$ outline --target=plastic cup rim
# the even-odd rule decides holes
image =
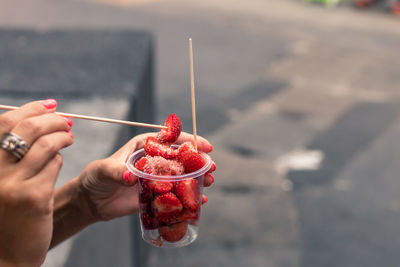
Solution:
[[[159,180],[178,181],[195,178],[203,175],[210,169],[212,162],[210,156],[205,153],[200,151],[199,153],[206,159],[206,164],[200,169],[194,172],[189,173],[181,175],[172,176],[158,175],[149,174],[141,171],[134,167],[134,165],[130,162],[136,157],[140,154],[144,152],[144,151],[143,147],[142,149],[136,151],[131,155],[129,157],[126,163],[126,165],[129,171],[130,171],[135,175],[141,178],[152,180]]]

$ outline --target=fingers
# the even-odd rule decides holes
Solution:
[[[144,144],[148,136],[153,136],[155,137],[157,133],[145,133],[136,136],[131,139],[123,146],[110,157],[112,157],[120,160],[125,162],[132,153],[142,148],[143,148]]]
[[[11,131],[19,136],[29,144],[27,145],[31,145],[41,136],[46,135],[53,132],[62,131],[67,131],[71,129],[72,123],[70,119],[51,113],[53,114],[47,114],[28,118],[24,119],[17,124]]]
[[[212,185],[214,183],[215,179],[213,175],[210,173],[213,173],[216,169],[216,165],[214,161],[213,161],[211,166],[209,170],[204,176],[204,178],[203,183],[204,187],[208,187]]]
[[[215,179],[213,175],[211,174],[206,174],[204,177],[203,183],[204,187],[208,187],[212,185],[214,183]]]
[[[202,205],[207,203],[208,201],[208,197],[204,195],[202,195]]]
[[[210,168],[207,173],[213,173],[216,169],[216,165],[214,161],[213,160]]]
[[[32,146],[28,152],[22,160],[18,162],[16,166],[22,170],[23,170],[24,174],[23,176],[27,178],[33,176],[39,172],[47,163],[51,159],[57,154],[59,150],[65,147],[72,145],[73,141],[73,136],[67,132],[61,131],[45,135],[39,138]]]
[[[137,177],[128,171],[127,172],[126,166],[124,162],[117,159],[111,158],[106,158],[108,159],[101,160],[97,162],[98,166],[99,173],[98,174],[100,179],[112,181],[124,186],[131,186],[137,183]]]
[[[151,136],[156,138],[157,133],[153,132],[149,133],[146,133],[135,136],[116,152],[111,157],[122,159],[120,160],[126,161],[129,156],[134,152],[144,147],[145,142],[147,138]],[[204,138],[198,135],[197,138],[198,150],[202,151],[206,153],[210,153],[213,149],[212,145]],[[180,136],[176,142],[176,144],[181,144],[185,142],[193,142],[193,135],[185,132],[181,132]]]
[[[57,104],[56,100],[52,99],[48,99],[46,100],[36,101],[28,103],[20,107],[19,109],[6,112],[0,116],[0,134],[1,136],[15,127],[16,124],[23,119],[30,117],[39,115],[55,111]]]
[[[129,141],[122,147],[118,151],[113,154],[113,157],[118,158],[125,161],[129,156],[131,154],[135,151],[143,148],[146,140],[149,136],[155,137],[158,133],[145,133],[136,136]],[[198,149],[206,153],[210,153],[213,149],[212,145],[204,138],[200,136],[197,136]],[[182,131],[180,136],[176,142],[176,144],[181,144],[185,142],[193,142],[193,135]]]
[[[208,141],[208,140],[200,136],[197,136],[197,142],[198,150],[206,153],[210,153],[213,149],[213,147]],[[194,138],[193,135],[185,132],[181,132],[181,134],[176,142],[177,144],[181,144],[185,142],[194,142]]]
[[[0,116],[0,139],[6,132],[13,132],[18,135],[28,143],[28,144],[32,144],[33,141],[29,142],[27,139],[37,138],[40,131],[36,130],[41,130],[40,126],[42,122],[39,119],[35,120],[35,118],[39,117],[44,114],[55,111],[57,103],[54,99],[49,99],[47,100],[37,101],[26,104],[17,110],[10,111],[5,113]],[[0,152],[0,160],[4,160],[14,162],[18,161],[15,157],[10,157],[10,153],[2,149]],[[13,131],[16,126],[17,128],[16,132]],[[51,127],[59,126],[57,125]],[[49,125],[50,122],[47,123]]]
[[[48,161],[46,165],[41,169],[39,173],[37,173],[33,179],[31,179],[27,180],[27,183],[32,185],[33,186],[37,185],[39,191],[39,187],[42,190],[53,190],[57,180],[58,175],[61,169],[63,163],[63,159],[61,155],[57,152],[56,155]]]

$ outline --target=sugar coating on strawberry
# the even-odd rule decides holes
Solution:
[[[164,158],[168,159],[172,159],[176,157],[177,153],[177,151],[168,145],[164,144],[161,144],[156,138],[152,137],[148,137],[144,146],[144,148],[147,154],[153,156],[161,156]]]
[[[188,224],[186,221],[182,221],[184,222],[181,222],[166,226],[163,226],[159,228],[159,233],[161,237],[165,240],[169,242],[176,242],[182,239],[185,235],[188,229]]]
[[[181,212],[183,208],[183,206],[181,202],[177,197],[176,195],[170,192],[162,194],[156,196],[153,201],[152,204],[153,209],[156,217],[158,221],[165,223],[170,223],[172,222],[178,217]]]
[[[143,171],[149,174],[158,175],[170,175],[174,176],[184,174],[184,168],[183,164],[177,161],[173,160],[166,159],[160,156],[155,156],[153,157],[148,155],[144,157],[141,159],[146,159],[146,163],[143,167]]]
[[[135,164],[135,166],[138,170],[143,171],[144,171],[144,168],[147,162],[147,158],[146,157],[142,157],[142,158],[138,160]]]
[[[167,128],[168,129],[163,129],[157,134],[157,138],[160,143],[174,143],[178,138],[182,130],[182,125],[181,121],[178,116],[174,114],[170,114],[168,118],[166,120],[164,124]]]
[[[185,142],[178,147],[177,152],[177,156],[178,160],[180,160],[182,156],[186,153],[196,153],[197,151],[195,149],[194,145],[190,142]]]

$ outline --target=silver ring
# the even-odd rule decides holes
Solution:
[[[23,158],[28,151],[29,150],[29,146],[24,140],[14,133],[9,132],[5,134],[4,135],[0,142],[0,147],[10,152],[11,153],[20,160]]]

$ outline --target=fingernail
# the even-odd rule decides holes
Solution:
[[[202,204],[206,204],[208,201],[208,197],[204,195],[202,195]]]
[[[67,122],[67,123],[71,128],[73,124],[73,121],[68,117],[64,117],[64,118]]]
[[[128,170],[124,172],[123,177],[124,180],[126,184],[130,184],[131,182],[131,172]]]
[[[69,137],[74,138],[74,136],[72,132],[70,131],[65,131],[71,136]]]
[[[216,166],[215,162],[213,162],[209,172],[214,172],[216,170]]]
[[[212,181],[212,185],[214,183],[215,179],[213,175],[211,174],[207,174],[211,177]]]
[[[47,100],[42,100],[42,104],[48,109],[52,109],[56,107],[57,105],[57,101],[54,99],[45,99]]]

